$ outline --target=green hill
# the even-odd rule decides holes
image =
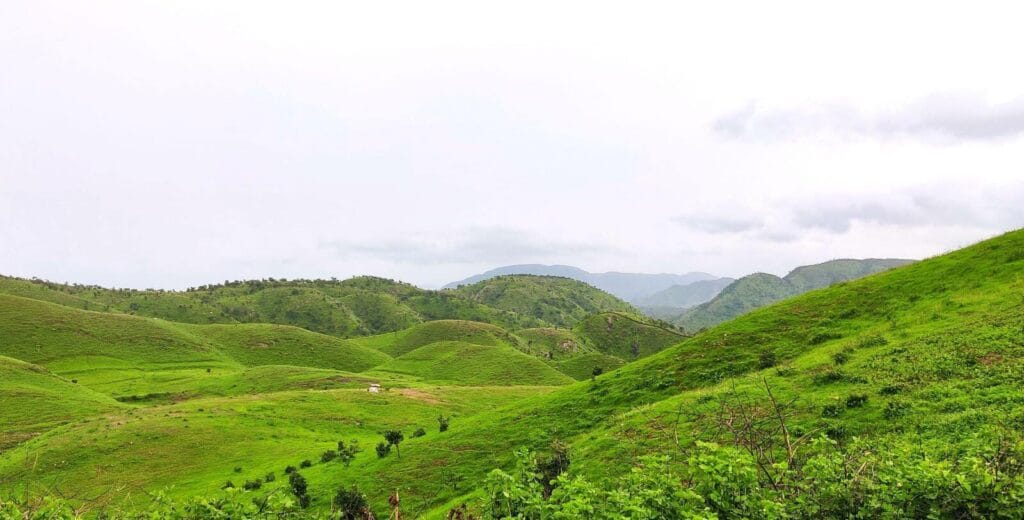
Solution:
[[[571,327],[589,314],[607,311],[636,312],[630,305],[605,292],[581,282],[567,278],[529,275],[506,275],[492,278],[470,285],[465,285],[450,291],[469,300],[495,308],[534,318],[543,323],[560,327]]]
[[[458,341],[480,345],[514,345],[518,342],[513,336],[500,327],[486,323],[461,320],[438,320],[420,324],[397,332],[348,340],[353,343],[375,348],[391,356],[397,357],[422,346],[442,341]]]
[[[444,319],[460,319],[493,323],[509,328],[543,325],[538,319],[474,302],[448,291],[428,291],[403,283],[375,277],[358,277],[346,280],[250,280],[203,286],[184,291],[115,289],[0,277],[0,294],[16,295],[86,310],[123,313],[195,324],[222,323],[272,323],[295,326],[316,332],[341,337],[355,337],[400,330],[424,321]]]
[[[711,300],[688,310],[670,321],[688,331],[694,331],[716,325],[750,311],[792,296],[845,281],[851,280],[910,263],[910,260],[892,259],[875,259],[857,260],[843,259],[807,266],[798,267],[782,278],[764,273],[758,273],[746,276],[730,284]]]
[[[39,433],[73,420],[100,414],[118,411],[123,406],[109,397],[90,390],[53,374],[42,367],[0,355],[0,425],[0,452]]]
[[[442,341],[420,347],[374,369],[374,372],[390,372],[417,377],[428,382],[468,385],[558,385],[570,383],[574,380],[537,359],[507,345],[481,345],[457,341]]]
[[[449,509],[463,503],[476,513],[497,506],[520,507],[527,498],[553,518],[593,518],[615,506],[647,518],[686,517],[669,511],[684,507],[694,518],[970,518],[1013,517],[1024,509],[1018,490],[1024,488],[1024,407],[1024,299],[1024,231],[1016,231],[952,253],[785,299],[676,342],[597,378],[551,389],[491,386],[500,373],[536,363],[524,376],[551,366],[510,346],[439,342],[417,348],[367,374],[406,376],[413,384],[376,395],[357,389],[302,390],[192,400],[75,421],[19,444],[0,457],[0,494],[41,493],[60,485],[113,504],[173,484],[172,499],[197,494],[218,498],[225,481],[250,479],[318,455],[341,439],[358,439],[365,448],[381,440],[381,432],[392,427],[406,433],[400,452],[379,458],[369,449],[349,466],[319,461],[299,470],[308,481],[312,512],[326,512],[339,488],[359,487],[379,514],[387,511],[387,496],[399,489],[406,516],[443,519]],[[607,321],[584,319],[567,333],[543,328],[520,332],[522,340],[547,348],[608,328]],[[553,440],[569,445],[567,474],[548,501],[535,473],[547,468]],[[514,449],[534,449],[542,460],[515,463]],[[246,503],[277,490],[276,484],[241,495]],[[450,430],[439,433],[434,422],[438,415],[453,417]],[[487,386],[464,387],[478,371],[486,373]],[[42,338],[48,323],[33,325]],[[411,437],[417,428],[426,428],[425,436]]]
[[[647,297],[631,302],[641,308],[675,308],[679,309],[691,307],[709,301],[735,280],[731,278],[719,278],[711,280],[702,280],[684,285],[674,285]]]
[[[643,320],[633,315],[613,312],[606,312],[591,315],[580,321],[573,329],[574,334],[595,351],[629,361],[656,353],[671,345],[678,343],[686,338],[682,334]]]

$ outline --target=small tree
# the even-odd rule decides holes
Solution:
[[[300,507],[305,508],[309,506],[309,499],[306,479],[299,472],[292,472],[289,477],[289,482],[290,488],[293,494],[297,499]]]
[[[339,488],[332,502],[333,507],[340,515],[340,519],[345,520],[359,520],[373,517],[370,513],[366,496],[357,489],[354,485],[347,489],[343,487]]]
[[[592,380],[596,380],[596,377],[601,375],[603,372],[603,368],[601,367],[596,366],[593,368],[592,375]]]
[[[421,437],[426,435],[425,429],[421,427],[414,431],[411,436],[412,438]]]
[[[439,415],[437,420],[439,424],[439,432],[444,432],[448,430],[449,424],[449,418],[442,416],[444,415]]]
[[[386,430],[383,435],[388,444],[394,446],[397,454],[400,458],[400,451],[399,444],[404,440],[404,436],[401,431],[395,430]]]
[[[357,453],[361,451],[358,444],[358,441],[352,440],[347,446],[344,441],[338,441],[338,457],[345,466],[348,467],[355,457]]]
[[[376,445],[376,453],[379,458],[383,458],[390,454],[391,445],[387,443],[382,441]]]
[[[325,463],[333,460],[338,457],[338,453],[334,450],[327,450],[322,454],[321,458],[321,462]]]

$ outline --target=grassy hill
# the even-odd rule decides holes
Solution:
[[[507,345],[482,345],[458,341],[441,341],[422,346],[404,354],[387,363],[375,368],[374,372],[391,372],[415,377],[428,382],[467,385],[558,385],[572,383],[573,379],[548,366],[542,361]]]
[[[755,310],[691,337],[679,337],[661,349],[595,379],[556,387],[508,386],[467,386],[457,378],[483,358],[481,370],[542,361],[510,346],[434,341],[387,362],[410,380],[376,396],[361,389],[297,390],[193,399],[77,419],[10,448],[0,459],[0,494],[51,493],[53,486],[70,487],[99,503],[124,503],[126,493],[175,485],[172,496],[219,495],[225,480],[250,479],[318,455],[341,440],[357,439],[366,448],[381,440],[381,431],[396,427],[407,434],[400,453],[381,457],[366,449],[348,467],[336,462],[316,462],[300,470],[308,481],[312,511],[326,512],[339,487],[359,486],[379,514],[387,510],[386,497],[398,489],[408,517],[440,518],[461,502],[478,511],[490,508],[489,494],[503,506],[533,497],[565,518],[595,517],[594,509],[632,505],[652,518],[672,517],[661,508],[685,507],[694,514],[724,518],[963,518],[1012,517],[1024,508],[1017,490],[1024,489],[1024,407],[1024,231],[1017,231],[955,252],[789,298]],[[568,332],[543,328],[519,331],[522,344],[551,348],[573,340],[582,345],[605,330],[613,346],[632,335],[629,314],[611,314],[614,320],[584,319]],[[553,441],[570,445],[567,478],[546,502],[532,472],[536,461],[515,462],[514,451],[524,446],[547,458]],[[437,415],[453,416],[449,431],[437,431]],[[261,497],[284,485],[276,483],[242,496]],[[510,477],[486,477],[495,467],[511,471]],[[211,353],[239,365],[210,341]],[[48,335],[47,323],[36,323],[31,330]],[[410,437],[420,427],[427,435]]]
[[[351,343],[377,349],[391,356],[400,356],[422,346],[442,341],[458,341],[486,346],[507,345],[514,345],[519,341],[501,327],[485,323],[461,320],[438,320],[420,324],[401,331],[374,336],[351,339]]]
[[[491,278],[471,285],[466,285],[450,291],[469,300],[495,308],[534,318],[545,324],[561,327],[570,327],[592,313],[608,311],[636,312],[631,306],[609,294],[579,281],[561,277],[526,275],[508,275]]]
[[[709,301],[686,311],[670,321],[686,330],[694,331],[716,325],[757,308],[782,300],[788,297],[907,264],[913,261],[898,259],[867,259],[863,260],[841,259],[808,266],[797,267],[783,278],[764,273],[758,273],[746,276],[728,285]]]

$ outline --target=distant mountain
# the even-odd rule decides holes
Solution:
[[[699,281],[717,279],[711,274],[700,272],[692,272],[684,274],[657,274],[613,272],[593,273],[571,266],[559,265],[524,264],[501,267],[448,284],[443,288],[450,289],[478,282],[499,276],[517,274],[523,274],[547,276],[557,276],[571,278],[591,285],[629,302],[648,297],[676,285],[686,285]]]
[[[662,307],[683,309],[709,301],[717,295],[727,286],[736,280],[728,277],[709,280],[702,280],[684,285],[675,285],[644,298],[637,299],[632,303],[642,308],[651,307],[655,308]]]
[[[813,265],[798,267],[782,278],[767,273],[757,273],[743,277],[727,286],[711,300],[685,311],[678,317],[669,321],[689,332],[713,326],[769,304],[816,289],[886,270],[913,262],[905,259],[840,259]]]

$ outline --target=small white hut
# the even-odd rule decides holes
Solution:
[[[368,392],[373,393],[380,393],[381,391],[381,385],[376,383],[371,383],[368,388]]]

